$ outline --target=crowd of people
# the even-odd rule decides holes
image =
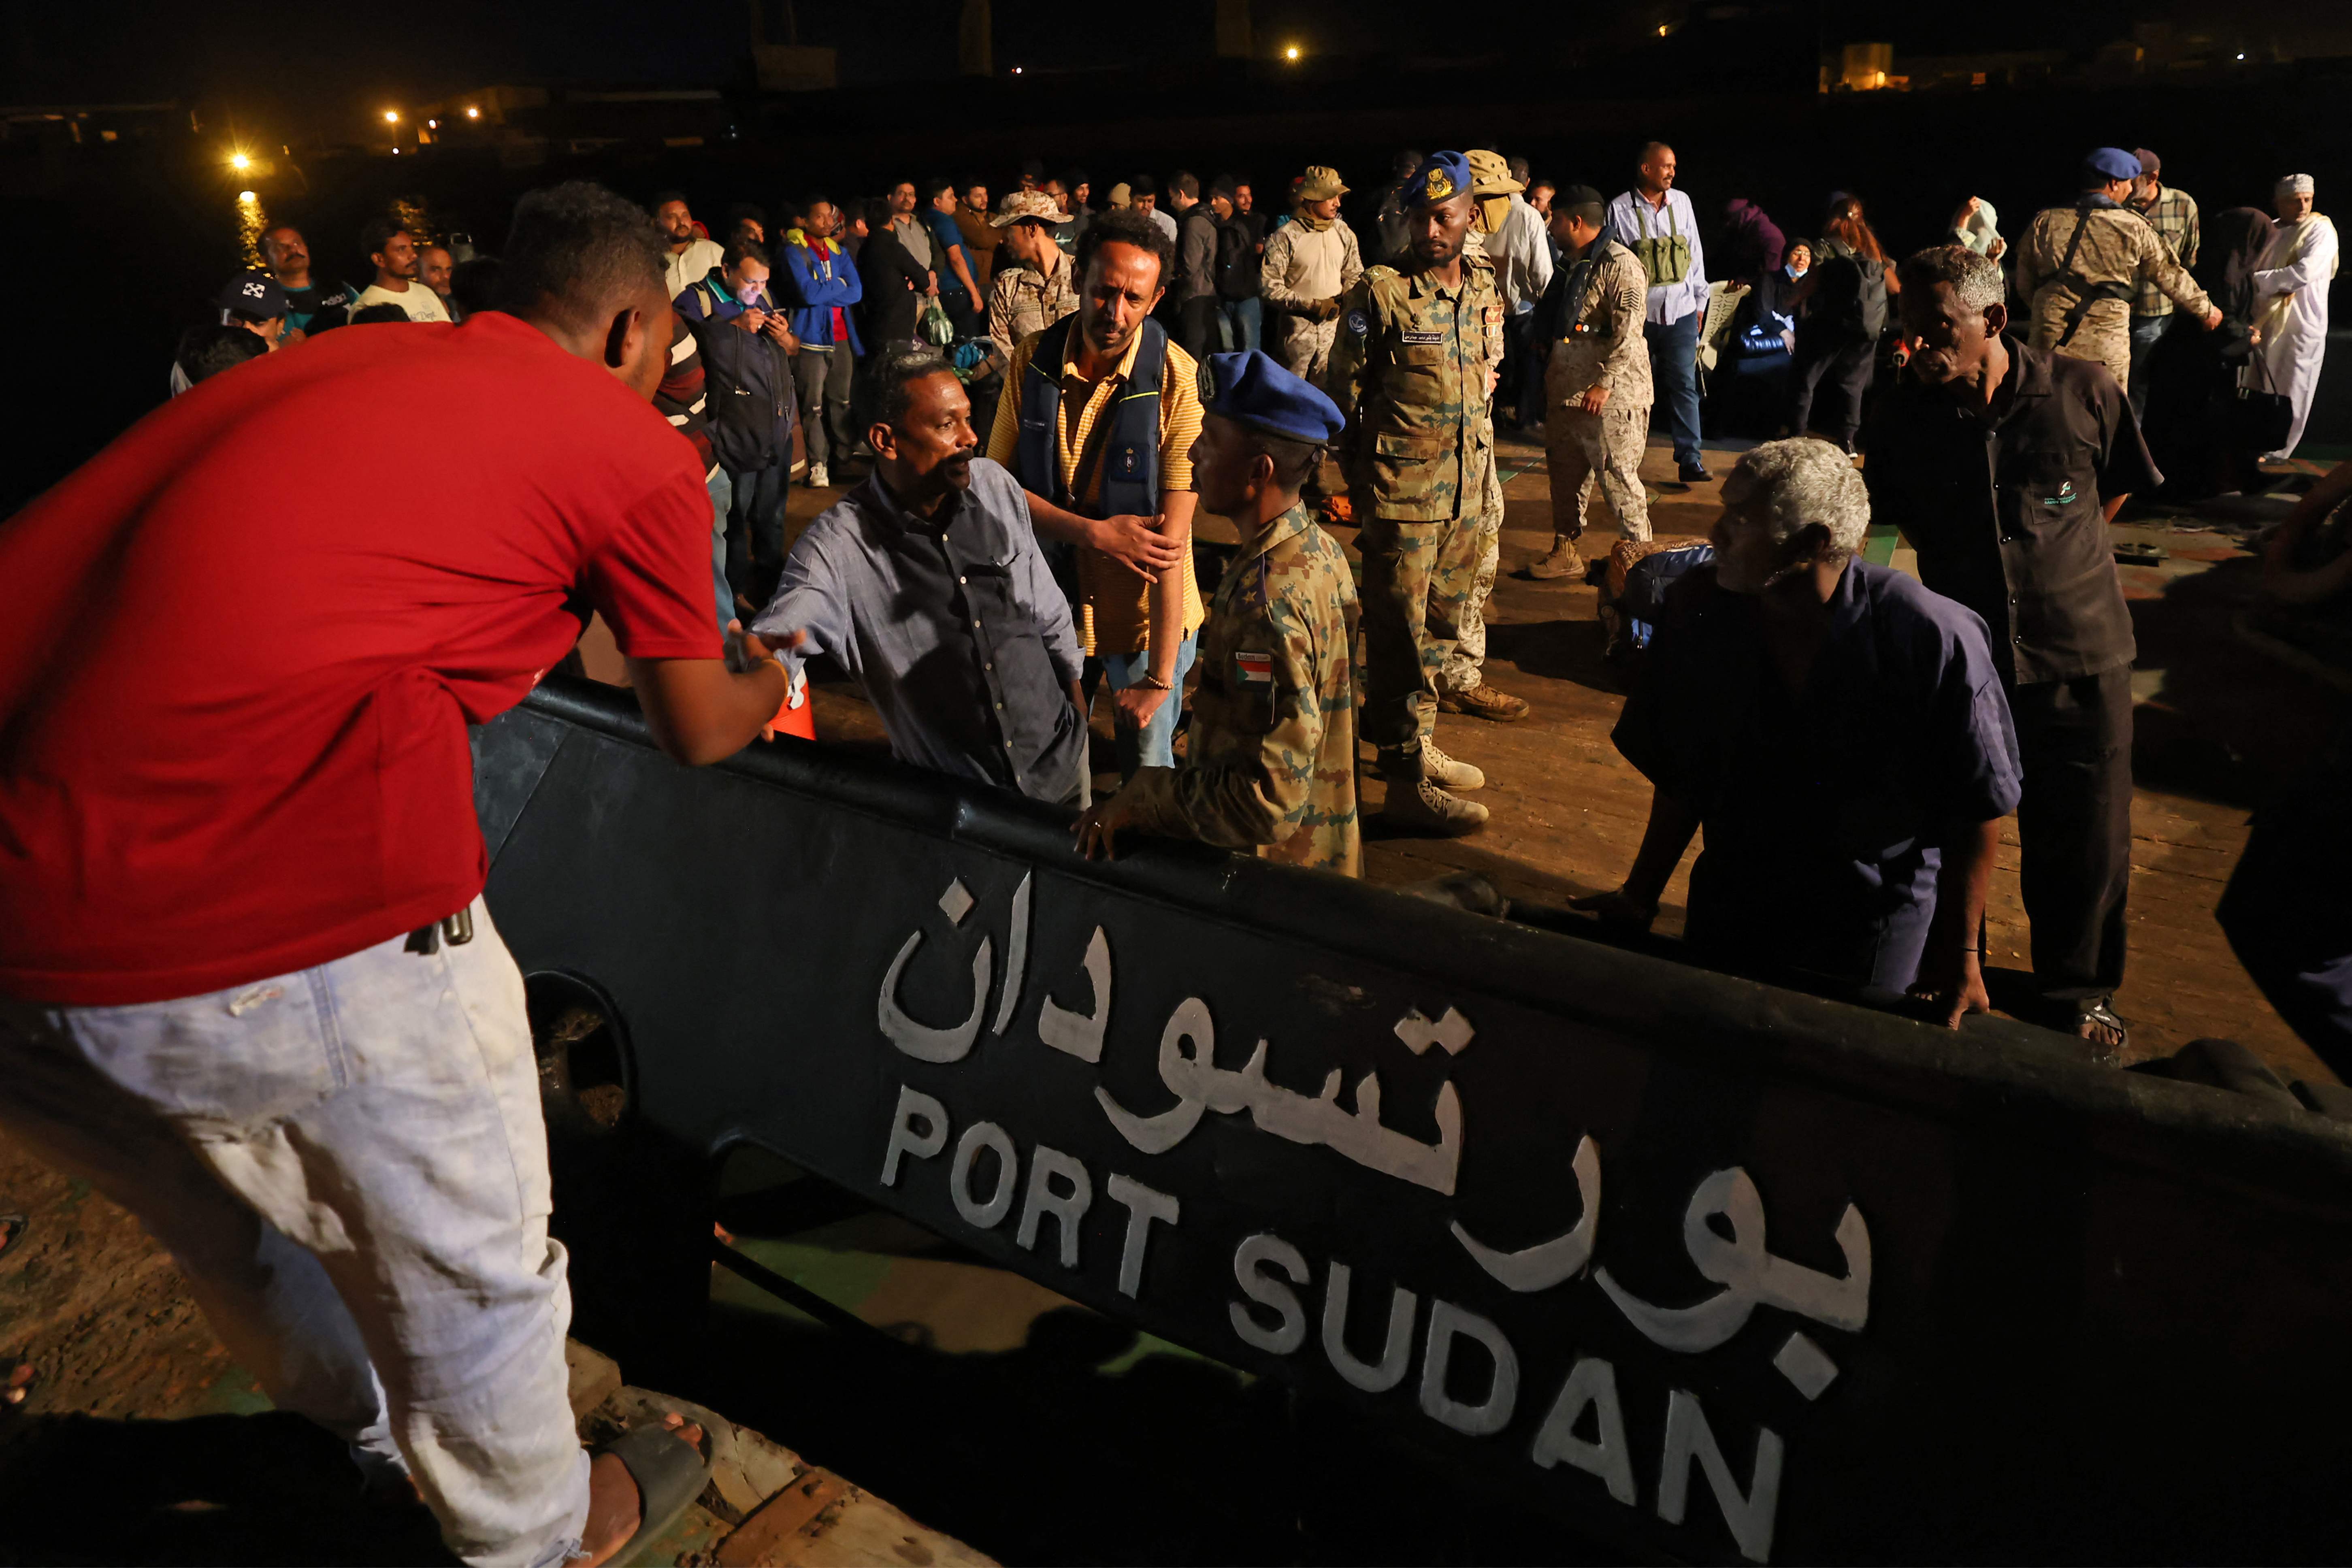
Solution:
[[[530,193],[496,258],[384,220],[362,234],[370,283],[321,279],[299,229],[278,224],[174,363],[175,398],[0,529],[0,572],[19,590],[0,664],[0,1121],[142,1217],[187,1268],[223,1337],[277,1401],[346,1437],[363,1472],[423,1497],[467,1562],[520,1567],[614,1559],[692,1500],[708,1474],[690,1427],[646,1428],[592,1456],[580,1450],[563,1391],[564,1250],[547,1235],[547,1166],[522,986],[487,907],[466,729],[520,701],[602,614],[658,744],[689,765],[721,761],[777,724],[818,657],[860,680],[904,761],[1074,810],[1077,852],[1110,855],[1125,832],[1167,833],[1344,875],[1360,870],[1360,744],[1370,742],[1393,831],[1456,835],[1485,822],[1481,772],[1439,745],[1441,714],[1510,722],[1528,707],[1482,679],[1502,516],[1496,426],[1542,426],[1557,538],[1532,574],[1576,578],[1597,491],[1628,549],[1652,544],[1640,457],[1654,422],[1685,488],[1708,479],[1699,374],[1719,290],[1671,146],[1650,143],[1623,193],[1548,180],[1491,150],[1403,154],[1352,226],[1337,169],[1301,169],[1265,223],[1246,181],[1180,173],[1111,185],[1030,165],[999,201],[978,181],[902,180],[875,200],[731,207],[711,226],[677,192],[641,205],[585,182]],[[1848,194],[1800,241],[1747,201],[1710,226],[1747,312],[1738,341],[1788,362],[1780,416],[1729,466],[1707,551],[1666,595],[1614,741],[1654,793],[1631,872],[1587,906],[1615,925],[1645,928],[1695,835],[1687,940],[1709,962],[1923,1001],[1948,1026],[1985,1006],[1981,921],[2000,820],[2016,814],[2036,988],[2053,1023],[2115,1048],[2128,882],[2132,637],[2106,524],[2160,481],[2130,396],[2144,381],[2154,424],[2165,364],[2228,387],[2268,453],[2293,449],[2317,376],[2336,240],[2303,175],[2279,182],[2274,217],[2231,225],[2219,292],[2194,280],[2200,218],[2152,154],[2103,148],[2012,246],[1974,198],[1928,246],[1893,257]],[[2305,928],[2289,986],[2347,972],[2331,928]],[[1860,558],[1872,522],[1897,525],[1917,549],[1916,579]],[[794,444],[830,504],[787,548]],[[1237,548],[1204,595],[1192,534],[1206,517],[1231,525]],[[1093,707],[1107,700],[1120,784],[1095,799]],[[2315,1033],[2352,1011],[2341,994],[2290,1014]],[[168,683],[144,679],[161,626],[174,630]],[[1361,582],[1328,526],[1351,522]]]

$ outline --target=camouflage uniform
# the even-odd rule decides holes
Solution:
[[[2134,296],[2142,283],[2151,283],[2182,310],[2202,320],[2212,309],[2207,295],[2180,266],[2164,237],[2134,210],[2106,203],[2088,207],[2053,207],[2039,212],[2017,250],[2013,295],[2029,302],[2032,346],[2102,363],[2127,391],[2130,374],[2129,331]],[[2091,299],[2071,340],[2061,348],[2067,318],[2087,290]],[[2088,225],[2064,274],[2060,271],[2079,223]]]
[[[1268,353],[1285,368],[1319,387],[1323,386],[1339,320],[1317,321],[1299,312],[1302,306],[1340,296],[1357,282],[1364,270],[1355,234],[1345,222],[1335,220],[1318,229],[1305,218],[1296,216],[1268,236],[1261,264],[1261,295],[1265,311],[1270,315]]]
[[[1505,510],[1499,475],[1490,458],[1486,470],[1486,482],[1479,502],[1476,563],[1468,597],[1458,618],[1455,648],[1444,658],[1440,674],[1446,692],[1465,692],[1482,685],[1486,640],[1484,615],[1498,565],[1499,542]],[[1493,333],[1486,369],[1499,374],[1507,336],[1499,324]],[[1492,404],[1487,407],[1484,432],[1490,455],[1495,444]]]
[[[988,316],[989,334],[998,353],[1009,359],[1018,342],[1076,310],[1079,305],[1070,264],[1062,265],[1050,277],[1027,263],[998,269],[989,287]]]
[[[1639,475],[1654,394],[1643,327],[1648,282],[1641,263],[1622,244],[1603,237],[1589,278],[1571,275],[1564,286],[1582,294],[1584,309],[1551,347],[1545,374],[1547,457],[1556,543],[1580,539],[1595,481],[1628,539],[1650,538],[1645,490]],[[1584,393],[1597,385],[1610,394],[1600,416],[1587,413],[1578,405]],[[1577,308],[1570,299],[1559,313]]]
[[[1358,544],[1364,562],[1365,698],[1362,731],[1381,750],[1414,755],[1433,729],[1437,679],[1452,652],[1475,584],[1483,532],[1500,496],[1495,482],[1487,370],[1498,358],[1504,312],[1491,262],[1477,247],[1465,247],[1461,286],[1445,292],[1423,272],[1372,267],[1340,300],[1340,326],[1326,389],[1349,425],[1339,449],[1362,524]]]
[[[1201,637],[1188,755],[1177,767],[1141,769],[1121,794],[1131,826],[1238,849],[1253,848],[1264,859],[1361,874],[1355,785],[1356,753],[1352,648],[1358,620],[1357,595],[1346,556],[1302,505],[1294,505],[1235,558],[1214,594]]]

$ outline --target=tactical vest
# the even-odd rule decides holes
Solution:
[[[1058,453],[1062,393],[1058,375],[1069,335],[1080,318],[1075,312],[1044,330],[1036,342],[1022,384],[1018,438],[1015,452],[1016,477],[1025,488],[1082,515],[1152,517],[1159,510],[1160,391],[1167,342],[1166,331],[1151,320],[1144,321],[1130,375],[1108,409],[1109,427],[1097,447],[1096,465],[1102,474],[1099,509],[1090,509],[1065,481]],[[1082,458],[1077,475],[1079,497],[1088,489],[1092,468]]]
[[[2078,332],[2093,302],[2100,300],[2130,301],[2137,290],[2132,283],[2109,281],[2093,285],[2073,268],[2090,217],[2095,211],[2118,209],[2121,205],[2096,194],[2085,195],[2076,205],[2077,222],[2059,267],[2051,279],[2077,297],[2064,319],[2063,330],[2053,346],[2063,351]]]
[[[1668,232],[1661,237],[1649,233],[1654,213],[1646,199],[1637,191],[1632,201],[1641,222],[1642,237],[1622,241],[1643,265],[1648,283],[1653,287],[1679,284],[1688,277],[1691,265],[1690,239],[1680,235],[1670,198],[1664,208]]]

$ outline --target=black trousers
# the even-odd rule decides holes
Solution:
[[[1818,434],[1851,452],[1862,420],[1864,400],[1875,372],[1875,344],[1868,340],[1822,341],[1808,338],[1801,329],[1792,364],[1790,427],[1792,435]]]
[[[2126,910],[2130,868],[2132,710],[2128,666],[2090,676],[2010,687],[2008,694],[2024,772],[2017,822],[2021,849],[2021,887],[2031,931],[2031,953],[2036,990],[2055,1007],[2108,996],[2122,981],[2126,942]]]
[[[1180,345],[1198,362],[1221,350],[1219,297],[1213,293],[1182,300],[1179,308],[1181,330]]]

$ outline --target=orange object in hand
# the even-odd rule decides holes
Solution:
[[[761,730],[761,739],[770,741],[782,734],[814,742],[815,738],[813,706],[804,674],[798,671],[788,671],[788,689],[785,700],[775,715]]]

